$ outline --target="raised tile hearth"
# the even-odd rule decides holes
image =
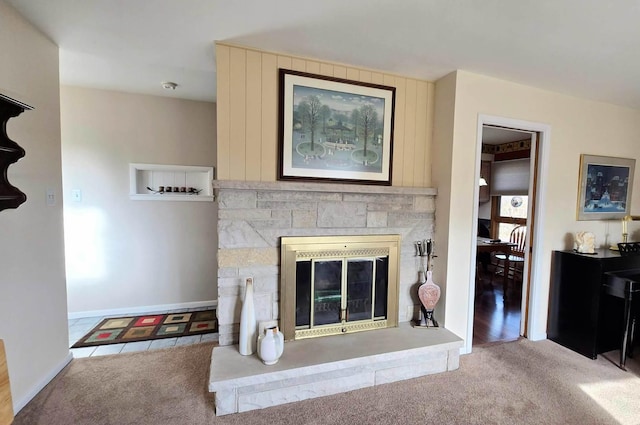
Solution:
[[[399,327],[358,333],[286,342],[284,353],[277,365],[269,366],[263,365],[256,355],[240,356],[236,345],[214,347],[212,354],[209,382],[209,391],[215,393],[215,408],[218,416],[264,408],[358,389],[457,369],[459,365],[459,351],[463,344],[461,339],[445,329],[431,329],[413,328],[407,323],[401,323]]]

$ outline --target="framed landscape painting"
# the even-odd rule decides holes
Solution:
[[[581,154],[577,220],[588,220],[621,219],[625,216],[630,214],[630,205],[635,165],[635,159],[631,159]]]
[[[280,113],[279,180],[300,180],[383,185],[391,185],[392,145],[395,88],[281,69],[280,74]]]

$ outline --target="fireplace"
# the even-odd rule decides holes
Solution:
[[[415,330],[408,322],[415,317],[417,298],[416,285],[419,265],[415,253],[414,241],[433,238],[436,189],[289,182],[215,181],[218,207],[218,292],[219,344],[212,352],[208,391],[215,393],[216,415],[222,415],[262,408],[450,370],[457,369],[462,340],[444,328],[433,331]],[[254,277],[254,301],[257,321],[277,321],[288,336],[284,354],[276,365],[266,366],[255,356],[240,356],[237,347],[241,302],[245,278]],[[298,266],[310,276],[315,264],[328,267],[328,274],[340,274],[340,287],[349,286],[349,270],[358,277],[356,296],[343,298],[343,291],[334,288],[313,298],[315,287],[308,283],[308,324],[296,329],[296,277]],[[313,338],[303,332],[317,332],[333,326],[341,334],[344,325],[348,334]],[[317,306],[329,318],[316,326],[310,315]],[[361,281],[374,282],[370,297],[361,287]],[[381,298],[377,286],[387,286],[386,301],[380,305]],[[293,289],[281,289],[285,279],[294,283]],[[379,279],[386,266],[388,279]],[[378,330],[374,332],[357,332],[371,327]]]
[[[281,301],[280,306],[281,328],[286,340],[302,339],[398,326],[399,278],[398,264],[400,245],[400,235],[364,235],[356,236],[287,237],[281,238],[281,278],[280,287]]]

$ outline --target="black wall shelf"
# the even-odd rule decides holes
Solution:
[[[0,93],[0,121],[1,125],[0,130],[0,210],[11,208],[16,208],[26,201],[26,195],[21,191],[9,183],[7,175],[8,167],[20,159],[25,156],[25,150],[16,143],[10,139],[6,133],[6,127],[8,120],[19,115],[24,111],[33,109],[32,107],[19,101]]]

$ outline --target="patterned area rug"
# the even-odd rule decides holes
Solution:
[[[150,340],[218,332],[218,326],[215,309],[210,310],[154,315],[130,316],[105,319],[88,333],[77,341],[71,348],[75,348]]]

